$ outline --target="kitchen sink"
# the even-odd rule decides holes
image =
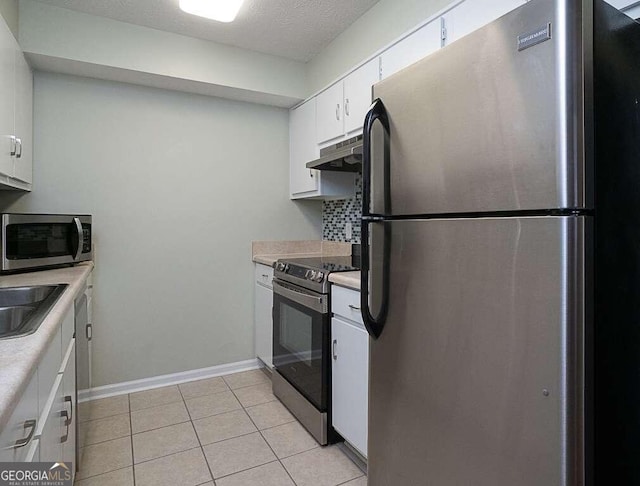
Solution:
[[[36,331],[50,310],[67,287],[66,283],[57,285],[51,285],[20,287],[0,288],[0,339],[18,337],[30,334]]]

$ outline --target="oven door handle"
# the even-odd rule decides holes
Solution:
[[[327,301],[326,296],[319,296],[296,290],[287,286],[286,287],[274,280],[273,283],[273,289],[274,293],[313,310],[319,312],[324,313],[328,313]]]

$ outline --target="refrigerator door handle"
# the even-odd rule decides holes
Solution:
[[[361,242],[361,313],[365,327],[372,338],[377,339],[381,334],[385,324],[388,311],[389,287],[389,270],[391,235],[390,223],[383,221],[381,216],[372,214],[371,207],[371,185],[372,163],[371,140],[374,123],[379,120],[385,130],[383,179],[383,213],[387,213],[390,208],[389,179],[389,151],[388,142],[390,133],[388,115],[383,103],[380,99],[376,99],[365,117],[363,133],[363,180]],[[372,232],[371,243],[382,244],[382,260],[381,265],[376,265],[376,271],[372,272],[370,268],[371,263],[370,230],[370,225],[382,225],[382,241],[378,241],[376,231]],[[370,289],[374,288],[370,283],[370,277],[380,279],[380,286],[376,286],[381,302],[376,316],[372,314],[369,300],[370,296]]]
[[[387,111],[383,103],[380,99],[375,99],[365,117],[363,131],[363,142],[362,181],[363,185],[362,204],[363,204],[362,211],[363,218],[378,215],[387,214],[390,209],[390,200],[389,173],[388,169],[389,159],[389,148],[388,139],[390,134],[389,121]],[[372,132],[376,121],[380,122],[385,131],[384,151],[383,184],[383,203],[382,214],[376,211],[371,209],[372,193]]]

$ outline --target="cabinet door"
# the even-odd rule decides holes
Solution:
[[[343,82],[339,81],[326,90],[319,94],[316,98],[316,115],[317,143],[321,144],[344,135],[343,101]]]
[[[45,421],[43,422],[40,437],[40,460],[43,462],[58,462],[62,460],[63,456],[62,440],[66,431],[66,418],[63,413],[68,407],[65,405],[63,393],[62,375],[58,375],[50,394],[47,400],[43,414],[40,419]]]
[[[38,424],[38,388],[37,371],[31,379],[21,398],[9,419],[0,434],[0,462],[20,462],[26,460],[28,453],[33,441]],[[27,438],[31,436],[31,440],[27,442],[23,439]]]
[[[369,340],[367,332],[361,328],[334,317],[332,322],[332,423],[334,428],[353,446],[366,457],[367,453],[368,421],[368,346]]]
[[[319,150],[316,139],[316,100],[313,99],[290,111],[290,191],[291,195],[315,191],[318,189],[318,171],[307,169],[306,163],[319,157]]]
[[[396,44],[383,53],[381,57],[382,80],[419,60],[425,57],[439,49],[441,44],[441,23],[439,18],[421,28],[412,34]]]
[[[40,446],[39,448],[40,440],[35,438],[28,447],[28,451],[25,457],[25,462],[39,462],[40,458],[39,452]]]
[[[61,440],[62,444],[62,461],[73,463],[72,474],[76,470],[76,431],[77,417],[76,380],[76,356],[75,339],[72,339],[69,345],[65,358],[67,362],[64,371],[62,381],[62,392],[66,415],[63,419],[67,421],[63,423],[65,427],[63,436]]]
[[[467,0],[444,15],[447,32],[447,37],[446,44],[453,42],[487,24],[514,9],[526,3],[526,0]]]
[[[18,47],[15,52],[16,58],[16,91],[15,124],[15,134],[21,141],[14,163],[14,177],[24,182],[32,183],[32,134],[33,130],[32,126],[33,114],[33,75],[31,69],[27,63],[21,50]]]
[[[364,118],[372,102],[371,87],[380,79],[379,58],[375,58],[370,61],[356,70],[344,79],[344,130],[348,134],[362,129],[364,122]]]
[[[256,283],[255,286],[255,305],[254,309],[255,331],[255,338],[256,356],[265,363],[268,367],[272,368],[273,324],[272,317],[273,295],[272,290]]]
[[[11,137],[15,135],[14,125],[15,95],[15,53],[16,45],[15,40],[11,32],[0,15],[0,173],[9,176],[13,176],[14,158],[11,154],[15,146],[12,141]]]

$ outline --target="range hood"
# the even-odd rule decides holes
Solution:
[[[362,154],[363,136],[360,135],[334,145],[321,149],[319,159],[306,163],[306,167],[310,169],[345,172],[362,172]]]

